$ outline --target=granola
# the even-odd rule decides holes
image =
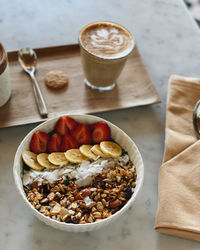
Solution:
[[[118,160],[118,164],[116,164],[111,168],[96,174],[89,185],[83,186],[77,185],[74,179],[70,179],[66,176],[51,183],[44,179],[42,182],[32,182],[24,186],[28,201],[41,213],[55,220],[67,223],[79,224],[92,223],[106,218],[115,213],[124,206],[131,197],[135,190],[137,174],[135,166],[129,161],[124,165],[120,165]]]

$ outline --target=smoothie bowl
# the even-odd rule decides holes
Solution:
[[[118,218],[132,205],[142,186],[143,182],[144,169],[142,159],[137,147],[130,137],[117,127],[111,123],[101,118],[89,115],[65,115],[47,121],[41,124],[31,131],[22,141],[17,150],[14,161],[13,173],[17,189],[20,195],[25,203],[35,216],[45,223],[57,229],[75,232],[81,232],[94,230],[108,224]]]

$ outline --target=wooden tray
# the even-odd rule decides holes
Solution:
[[[75,45],[70,45],[35,49],[38,56],[38,61],[36,75],[37,79],[46,102],[49,113],[49,118],[66,113],[91,113],[128,108],[142,105],[146,105],[161,102],[158,94],[147,72],[137,48],[137,46],[129,58],[123,71],[117,82],[117,87],[110,91],[101,93],[86,87],[83,81],[84,78],[81,65],[79,46]],[[22,69],[17,60],[17,51],[8,53],[12,86],[12,95],[7,104],[0,108],[0,127],[6,127],[43,121],[38,112],[33,93],[31,80],[27,74]],[[58,90],[49,89],[44,83],[44,76],[48,71],[58,69],[67,73],[69,77],[69,83],[66,88]]]

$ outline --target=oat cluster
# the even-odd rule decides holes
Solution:
[[[67,223],[80,224],[90,223],[101,220],[110,216],[124,206],[131,197],[134,192],[136,184],[136,176],[137,178],[135,167],[132,163],[130,163],[123,167],[118,165],[111,169],[107,172],[103,172],[97,175],[89,186],[82,187],[78,187],[73,180],[66,179],[62,179],[52,184],[48,183],[44,180],[40,186],[37,182],[33,182],[31,185],[23,187],[30,203],[40,212],[46,216],[58,221]]]

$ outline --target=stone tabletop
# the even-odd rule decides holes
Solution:
[[[24,205],[15,188],[12,172],[13,159],[18,145],[23,138],[36,124],[10,128],[0,129],[0,249],[8,250],[12,249],[19,250],[33,250],[37,249],[44,250],[65,249],[98,250],[109,249],[114,250],[131,249],[144,250],[148,249],[157,250],[175,249],[177,250],[200,249],[199,243],[170,236],[160,234],[154,231],[154,226],[157,203],[158,172],[162,159],[164,147],[164,137],[165,115],[168,81],[171,74],[200,77],[200,35],[198,27],[189,14],[182,0],[145,0],[141,1],[133,0],[103,0],[99,1],[85,0],[51,0],[36,0],[32,1],[18,0],[8,1],[0,0],[0,39],[9,51],[19,49],[25,46],[29,46],[35,48],[65,44],[76,43],[79,30],[83,25],[92,21],[103,20],[108,20],[120,23],[125,26],[133,33],[144,62],[162,100],[161,104],[118,111],[99,113],[97,115],[110,121],[121,128],[135,141],[144,159],[145,171],[145,176],[143,188],[131,209],[120,219],[105,228],[88,233],[71,233],[58,231],[39,222]]]

